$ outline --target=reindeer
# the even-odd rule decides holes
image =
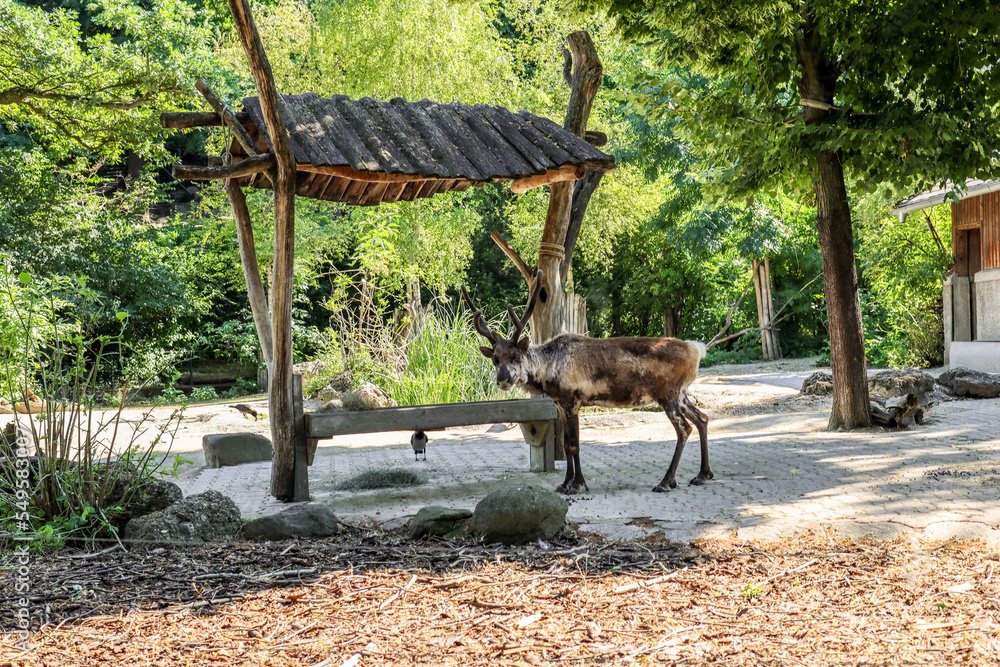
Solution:
[[[677,487],[675,476],[682,451],[692,430],[689,418],[698,430],[701,449],[701,470],[689,484],[700,485],[714,477],[709,465],[707,416],[695,407],[685,392],[696,376],[700,361],[707,349],[704,344],[672,338],[628,337],[596,339],[574,334],[562,334],[541,345],[531,346],[527,337],[520,338],[541,291],[543,271],[538,270],[524,316],[518,319],[511,304],[506,307],[513,327],[508,339],[491,330],[463,287],[463,296],[473,314],[476,330],[490,342],[490,347],[480,347],[482,354],[492,360],[497,370],[497,384],[502,391],[517,386],[535,396],[544,395],[556,402],[564,429],[567,470],[565,480],[555,491],[569,495],[589,490],[581,468],[579,452],[579,409],[583,406],[633,407],[655,403],[663,409],[676,431],[677,441],[673,457],[664,477],[652,490],[660,493]]]

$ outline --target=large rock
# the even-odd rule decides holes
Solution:
[[[214,490],[190,496],[173,504],[163,510],[132,519],[125,525],[123,538],[127,541],[152,545],[161,544],[169,547],[172,543],[189,543],[232,539],[240,528],[241,522],[239,509],[231,499]]]
[[[345,409],[352,411],[368,410],[389,407],[396,407],[397,403],[392,399],[379,387],[371,383],[366,382],[361,385],[355,390],[347,391],[341,394],[342,403]]]
[[[408,536],[412,539],[417,539],[421,537],[457,537],[461,535],[473,512],[465,509],[455,509],[438,506],[427,506],[420,510],[411,522],[408,531]]]
[[[275,541],[291,539],[296,537],[319,538],[333,536],[339,529],[339,520],[328,506],[317,503],[307,503],[290,507],[278,513],[256,519],[244,524],[239,533],[241,538],[253,541]]]
[[[339,399],[340,393],[331,385],[327,385],[317,391],[316,398],[321,401],[326,402]]]
[[[328,371],[329,369],[328,365],[323,360],[318,360],[314,361],[303,362],[293,365],[293,373],[297,373],[302,375],[304,380],[314,375]]]
[[[871,393],[887,397],[904,396],[908,394],[913,394],[919,397],[932,389],[934,385],[934,378],[928,373],[912,368],[901,370],[880,370],[869,375],[868,382],[868,388]]]
[[[128,493],[124,482],[114,484],[109,488],[106,504],[120,506],[122,509],[108,516],[111,523],[121,530],[133,519],[160,511],[183,499],[183,493],[178,485],[167,480],[148,479],[132,492]]]
[[[492,492],[477,504],[470,523],[470,529],[486,543],[500,542],[507,545],[519,545],[539,539],[547,540],[553,538],[564,526],[569,503],[559,494],[531,485],[505,487]]]
[[[828,371],[816,371],[807,378],[803,383],[800,392],[804,394],[824,396],[832,394],[833,388],[832,372]]]
[[[252,433],[232,433],[228,434],[212,434],[203,436],[203,447],[207,468],[218,468],[252,462],[271,461],[273,449],[271,441],[264,436]]]
[[[959,366],[948,371],[939,376],[937,382],[951,390],[956,396],[963,397],[992,398],[1000,396],[1000,374],[972,370],[965,367]]]

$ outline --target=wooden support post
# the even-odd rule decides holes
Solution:
[[[291,500],[295,491],[294,460],[294,444],[295,430],[292,400],[292,290],[294,263],[294,221],[296,164],[291,149],[271,68],[261,41],[247,0],[228,0],[235,26],[255,82],[262,112],[277,162],[276,172],[272,177],[274,196],[274,255],[271,288],[273,363],[269,386],[269,408],[274,456],[272,461],[271,494],[281,500]]]
[[[776,360],[782,358],[780,343],[777,330],[773,325],[775,317],[768,258],[761,260],[754,260],[752,265],[753,277],[756,299],[759,325],[762,339],[762,354],[764,360]]]
[[[230,182],[226,188],[227,193],[234,215],[242,267],[253,317],[262,355],[269,375],[273,365],[272,323],[269,313],[266,292],[263,288],[256,251],[255,241],[245,194],[238,184]]]
[[[551,472],[555,470],[554,460],[555,428],[556,420],[521,422],[520,427],[524,438],[529,447],[529,472]]]
[[[295,502],[307,502],[309,498],[308,468],[309,462],[308,446],[305,426],[302,378],[301,374],[294,374],[292,378],[293,400],[293,410],[295,426],[294,451],[294,491],[291,500]]]

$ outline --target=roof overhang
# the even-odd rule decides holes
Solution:
[[[908,213],[933,207],[949,201],[953,202],[976,197],[1000,190],[1000,180],[985,181],[977,179],[968,179],[963,185],[959,186],[949,181],[928,191],[916,194],[901,201],[890,211],[897,216],[900,222],[904,221]]]

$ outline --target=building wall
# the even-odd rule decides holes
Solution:
[[[994,192],[966,199],[952,205],[952,223],[953,249],[956,256],[956,274],[961,275],[973,275],[981,270],[1000,268],[1000,192]]]
[[[1000,341],[1000,191],[962,200],[952,205],[952,239],[956,263],[954,272],[944,283],[945,362],[968,366],[978,370],[991,371],[999,361],[995,357],[998,344],[990,341]]]
[[[981,271],[974,276],[975,322],[975,340],[1000,340],[1000,268]]]

